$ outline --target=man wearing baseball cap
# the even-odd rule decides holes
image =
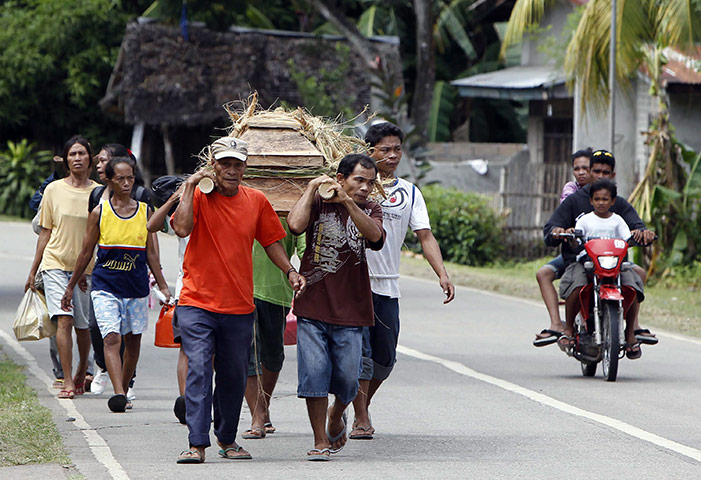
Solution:
[[[173,216],[172,227],[179,237],[191,236],[183,261],[183,285],[176,311],[179,323],[183,349],[189,361],[185,396],[190,448],[179,455],[177,463],[202,463],[205,459],[205,448],[210,446],[209,434],[212,405],[214,409],[214,432],[220,446],[219,455],[227,459],[250,459],[251,455],[235,442],[246,382],[254,316],[252,261],[251,253],[254,239],[260,243],[273,263],[285,273],[294,291],[303,292],[306,286],[306,280],[294,270],[280,241],[286,234],[275,212],[263,193],[241,185],[248,155],[246,142],[232,137],[222,137],[211,144],[208,152],[214,173],[201,169],[186,180],[180,203]],[[197,186],[205,176],[215,182],[215,190],[205,195]],[[212,395],[213,360],[216,374],[216,386]]]

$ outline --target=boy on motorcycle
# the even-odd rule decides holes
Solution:
[[[580,217],[577,221],[575,227],[567,228],[566,233],[573,233],[579,229],[585,239],[596,238],[610,238],[628,240],[632,237],[629,227],[621,216],[609,210],[616,202],[617,190],[616,185],[610,180],[603,178],[592,183],[589,190],[590,196],[590,202],[595,210]],[[574,345],[574,324],[579,302],[579,292],[589,281],[583,265],[580,261],[586,254],[582,250],[577,256],[577,261],[570,263],[567,267],[560,284],[560,297],[567,299],[566,316],[566,323],[564,334],[558,339],[557,343],[563,351]],[[634,325],[631,316],[626,316],[626,343],[625,347],[626,355],[629,359],[641,358],[642,352],[634,334]],[[637,293],[637,302],[641,302],[644,298],[642,281],[640,277],[624,266],[621,271],[621,283],[635,289]],[[574,251],[583,249],[573,237],[568,243]],[[575,307],[571,308],[569,303],[574,303]]]
[[[557,246],[562,242],[556,235],[564,232],[568,228],[573,227],[580,216],[593,210],[590,200],[589,184],[566,198],[554,212],[544,227],[544,240],[547,246]],[[617,196],[611,210],[621,216],[628,226],[635,241],[641,243],[649,243],[654,238],[655,234],[647,229],[635,210],[624,198]],[[610,152],[603,150],[597,150],[592,155],[590,163],[590,172],[591,180],[595,181],[601,178],[607,178],[611,180],[615,179],[615,158]],[[634,324],[634,332],[638,341],[645,344],[655,345],[659,340],[649,330],[640,328],[638,321],[638,315],[639,305],[637,300],[627,313],[630,317]],[[566,264],[572,263],[575,259],[576,253],[571,248],[567,242],[562,245],[562,254]],[[645,275],[643,270],[634,264],[633,268],[643,283]],[[560,330],[552,326],[552,330]],[[576,311],[577,304],[573,305]]]

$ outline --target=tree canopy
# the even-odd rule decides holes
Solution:
[[[0,108],[0,140],[28,138],[39,142],[42,147],[58,147],[72,134],[81,133],[96,143],[103,141],[128,141],[129,129],[118,118],[110,118],[100,110],[98,103],[103,96],[118,54],[126,23],[138,16],[147,16],[175,25],[179,24],[183,0],[10,0],[0,3]],[[421,132],[430,132],[433,139],[448,140],[452,129],[464,122],[468,104],[462,99],[456,99],[449,82],[487,57],[488,47],[500,41],[493,23],[483,23],[473,15],[473,7],[484,4],[480,0],[391,0],[269,0],[265,2],[246,0],[187,0],[188,20],[203,22],[211,29],[223,31],[231,25],[320,33],[356,33],[360,44],[365,36],[376,34],[399,36],[403,62],[403,76],[391,90],[403,85],[401,92],[411,107],[410,116]],[[321,13],[324,6],[334,13],[329,16]],[[434,80],[443,81],[434,88]],[[334,16],[339,22],[328,21]],[[338,28],[343,23],[348,29]]]
[[[117,55],[127,16],[112,0],[30,0],[21,2],[11,1],[0,5],[0,49],[4,53],[0,57],[0,123],[3,127],[3,136],[19,132],[24,136],[43,139],[47,143],[58,144],[78,131],[93,138],[101,136],[100,132],[118,127],[105,119],[97,103],[102,95]]]

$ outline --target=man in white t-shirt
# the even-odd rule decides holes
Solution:
[[[365,136],[365,140],[372,149],[372,157],[376,162],[382,183],[388,195],[381,203],[383,214],[383,226],[387,233],[384,247],[379,251],[368,251],[367,255],[373,300],[375,323],[374,327],[365,327],[363,342],[363,368],[360,378],[360,387],[354,403],[355,418],[349,439],[372,439],[374,434],[368,411],[371,399],[382,383],[390,374],[396,361],[396,352],[399,330],[399,271],[400,253],[407,229],[411,228],[418,236],[424,254],[439,279],[440,286],[446,296],[444,303],[454,300],[455,289],[445,268],[439,246],[432,233],[424,199],[419,189],[411,183],[394,175],[401,159],[404,134],[399,127],[388,122],[382,122],[371,126]]]

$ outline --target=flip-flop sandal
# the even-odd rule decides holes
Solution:
[[[557,342],[559,338],[563,335],[563,332],[553,330],[549,329],[543,329],[538,335],[548,334],[549,336],[541,338],[537,338],[533,341],[533,345],[537,347],[541,347],[553,344]]]
[[[574,347],[574,338],[571,337],[564,334],[563,334],[558,338],[557,343],[559,347],[563,352],[567,352],[568,348],[570,348]]]
[[[372,427],[364,428],[366,427],[355,427],[348,437],[352,440],[373,440]]]
[[[660,341],[655,335],[651,333],[649,329],[638,329],[633,332],[638,343],[644,344],[651,345],[655,345]]]
[[[80,383],[82,384],[75,384],[75,395],[83,395],[85,392],[85,383]]]
[[[261,439],[265,438],[266,434],[265,429],[263,428],[254,428],[256,429],[251,429],[247,430],[242,434],[242,438],[245,439]]]
[[[276,432],[276,428],[273,426],[271,422],[267,422],[266,424],[265,422],[264,429],[266,434],[271,434]]]
[[[201,456],[199,451],[195,449],[187,450],[180,453],[176,462],[176,463],[181,464],[195,464],[204,463],[204,458]]]
[[[347,432],[347,417],[345,411],[342,416],[343,427],[341,431],[337,435],[331,436],[329,432],[327,427],[326,433],[330,444],[333,445],[337,441],[343,437]],[[329,453],[334,454],[340,452],[344,447],[346,445],[342,445],[342,446],[336,449],[332,448],[329,448]]]
[[[237,453],[243,449],[240,445],[236,447],[230,447],[225,449],[221,449],[218,453],[221,457],[226,459],[233,460],[243,460],[252,459],[252,456],[247,452],[242,455],[230,456],[228,453],[232,451]]]
[[[329,448],[320,449],[316,449],[316,448],[309,451],[306,458],[309,461],[329,461],[331,452]]]
[[[61,389],[63,390],[60,390],[57,396],[58,399],[73,399],[75,395],[75,391],[71,389],[69,390]]]
[[[642,354],[642,350],[639,343],[635,343],[633,344],[625,344],[624,349],[625,347],[625,354],[627,358],[633,360],[641,358]]]
[[[349,436],[349,439],[364,440],[369,440],[374,438],[373,434],[374,434],[374,427],[354,427]]]
[[[63,389],[64,385],[64,380],[62,379],[56,379],[53,383],[52,387],[58,389]]]
[[[116,394],[111,397],[108,401],[108,408],[113,412],[117,413],[121,413],[125,412],[128,402],[126,395],[122,394]]]

